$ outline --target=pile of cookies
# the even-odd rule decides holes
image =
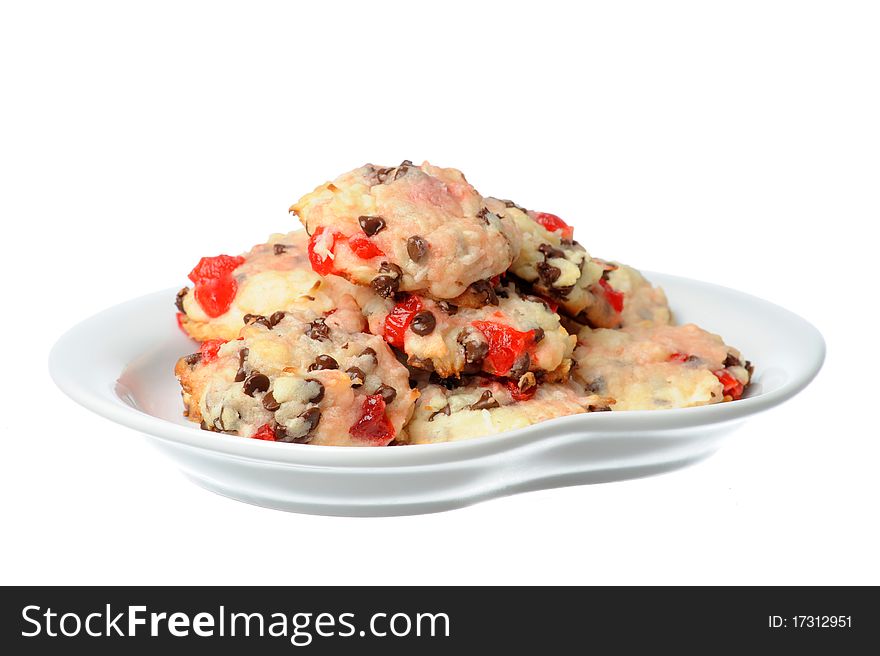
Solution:
[[[376,446],[441,442],[493,434],[561,416],[588,412],[677,408],[739,399],[751,378],[752,366],[720,338],[693,325],[674,326],[665,295],[631,267],[594,258],[574,238],[573,229],[556,215],[528,210],[511,201],[481,196],[458,170],[406,161],[395,167],[362,166],[318,187],[290,208],[306,229],[274,236],[241,256],[203,257],[189,275],[192,284],[176,295],[179,326],[202,346],[178,361],[175,372],[181,384],[186,416],[207,430],[266,440],[327,445]]]

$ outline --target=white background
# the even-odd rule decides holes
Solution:
[[[880,26],[876,5],[852,2],[616,3],[532,2],[385,2],[377,3],[4,3],[0,15],[0,171],[3,308],[0,582],[145,584],[540,583],[878,583],[878,364],[876,267],[880,210]],[[189,484],[137,434],[89,413],[58,393],[47,374],[47,350],[64,329],[108,305],[183,282],[201,254],[236,253],[293,224],[286,207],[312,187],[366,161],[393,164],[405,158],[459,167],[481,191],[564,216],[591,252],[651,269],[712,281],[765,297],[812,320],[828,341],[828,360],[817,381],[795,400],[746,424],[713,458],[689,469],[648,479],[527,494],[438,515],[381,519],[324,518],[281,513],[232,502]]]

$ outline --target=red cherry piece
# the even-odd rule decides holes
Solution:
[[[254,439],[269,441],[276,441],[276,435],[274,429],[268,424],[264,424],[258,428],[256,432],[251,436],[253,440]]]
[[[487,338],[489,349],[488,354],[484,360],[484,367],[487,372],[496,375],[504,375],[508,373],[516,360],[521,354],[529,349],[534,343],[534,331],[521,332],[510,327],[499,323],[483,321],[474,321],[471,325],[478,329]]]
[[[678,352],[674,352],[668,357],[668,361],[673,362],[679,362],[683,363],[687,361],[690,356],[687,354]]]
[[[375,445],[386,445],[393,440],[395,433],[394,427],[385,414],[386,404],[381,394],[374,394],[365,397],[361,410],[361,415],[354,425],[350,428],[350,433],[355,439],[363,440]]]
[[[606,299],[617,314],[622,312],[624,307],[624,293],[614,290],[608,282],[603,278],[599,280],[599,284],[602,288]]]
[[[376,257],[385,255],[385,253],[374,244],[368,237],[354,236],[348,240],[349,247],[360,259],[371,259]]]
[[[194,296],[196,300],[209,317],[215,318],[227,312],[237,292],[237,283],[232,274],[235,269],[245,262],[244,257],[236,256],[221,255],[214,257],[203,257],[187,277],[194,283]]]
[[[310,238],[307,249],[308,253],[308,257],[313,270],[320,275],[327,275],[333,272],[334,257],[333,256],[335,243],[339,235],[336,232],[328,231],[322,226],[317,228]]]
[[[397,303],[386,317],[384,327],[384,339],[389,343],[403,350],[405,333],[415,315],[421,311],[423,306],[420,298],[416,296],[408,296],[404,301]]]
[[[176,318],[177,324],[180,329],[185,332],[183,324],[183,319],[185,315],[181,312],[177,312],[176,314]]]
[[[723,387],[724,394],[730,396],[734,399],[738,399],[742,396],[744,389],[743,384],[727,370],[723,369],[715,372],[713,372],[721,383]]]
[[[219,348],[228,341],[227,340],[217,339],[213,339],[205,341],[201,345],[199,351],[202,357],[202,363],[210,363],[217,359]]]
[[[550,232],[555,232],[559,231],[564,239],[571,239],[573,236],[573,228],[566,223],[559,217],[553,214],[541,212],[543,213],[536,213],[535,220]]]

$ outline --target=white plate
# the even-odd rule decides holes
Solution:
[[[721,439],[751,415],[782,403],[803,389],[820,370],[826,349],[820,333],[803,319],[769,302],[726,288],[666,275],[648,274],[652,280],[666,289],[678,322],[694,322],[721,335],[756,365],[756,376],[746,398],[735,402],[687,409],[595,413],[560,418],[504,434],[455,443],[378,448],[317,446],[267,442],[203,431],[183,418],[179,389],[172,372],[176,359],[197,349],[176,327],[173,304],[176,288],[152,294],[110,308],[77,325],[58,340],[50,355],[50,371],[57,385],[75,401],[110,420],[146,434],[159,449],[173,459],[191,480],[214,492],[249,503],[296,512],[358,516],[402,515],[445,510],[508,494],[557,486],[613,481],[671,470],[700,460],[715,451]]]

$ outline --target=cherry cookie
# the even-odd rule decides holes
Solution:
[[[323,278],[314,272],[309,264],[306,250],[308,237],[303,230],[283,235],[279,234],[271,236],[267,243],[257,245],[243,255],[234,257],[225,255],[202,258],[189,276],[195,286],[182,288],[177,296],[178,320],[185,332],[198,341],[213,339],[234,339],[242,328],[244,317],[249,315],[271,316],[275,311],[296,310],[320,316],[336,307],[341,297],[345,295],[363,296],[368,290],[357,287],[338,277]]]
[[[495,376],[510,378],[529,386],[544,381],[550,382],[565,379],[571,364],[571,358],[576,339],[560,325],[560,319],[541,298],[520,294],[511,284],[492,289],[492,302],[479,309],[460,307],[448,301],[438,301],[412,294],[399,297],[398,302],[389,301],[364,305],[371,333],[383,336],[388,343],[404,352],[411,367],[436,373],[441,379],[482,372]]]
[[[419,392],[410,389],[408,370],[400,364],[382,339],[364,332],[364,317],[349,297],[330,315],[309,320],[293,312],[250,320],[236,341],[210,340],[203,343],[199,351],[178,361],[175,371],[182,387],[186,416],[204,429],[264,440],[329,445],[385,446],[394,440],[405,440],[404,424],[409,418]]]
[[[435,167],[426,162],[419,166],[406,161],[394,168],[365,165],[318,187],[291,207],[290,211],[298,216],[310,235],[309,256],[313,269],[321,275],[337,274],[359,285],[371,286],[377,294],[387,298],[398,292],[416,292],[438,299],[461,299],[466,304],[472,284],[477,298],[487,281],[501,274],[510,266],[520,249],[520,232],[512,219],[494,214],[479,194],[457,169]]]
[[[613,399],[612,410],[643,410],[697,406],[739,399],[751,380],[752,368],[749,362],[743,361],[739,351],[725,344],[721,338],[692,324],[677,326],[643,324],[617,330],[584,328],[579,334],[575,357],[577,364],[572,376],[574,382],[582,385],[586,393],[598,394]]]
[[[646,324],[668,325],[672,323],[672,317],[664,291],[660,287],[655,287],[636,269],[623,264],[595,259],[594,262],[601,266],[603,271],[599,281],[590,288],[595,300],[575,319],[595,328],[622,328]]]
[[[512,202],[488,198],[485,203],[496,214],[512,219],[519,228],[522,235],[522,248],[508,271],[533,291],[559,307],[560,311],[573,320],[592,327],[616,328],[646,321],[669,323],[671,319],[663,290],[654,287],[636,270],[621,264],[607,262],[590,256],[583,246],[573,239],[573,228],[556,215],[526,210]]]
[[[541,385],[527,398],[521,398],[510,383],[477,381],[452,389],[433,383],[423,389],[408,427],[409,443],[416,444],[464,440],[520,428],[556,417],[608,409],[608,400],[596,394],[588,394],[569,385],[553,383]]]

